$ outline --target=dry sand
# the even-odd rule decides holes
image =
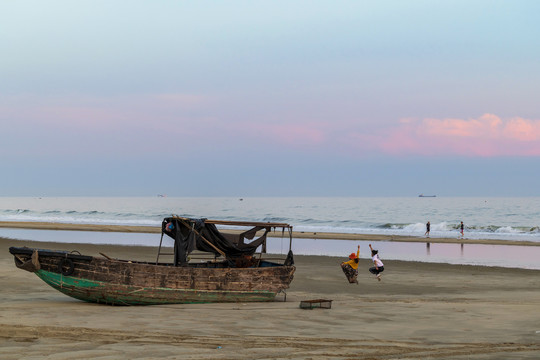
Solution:
[[[367,270],[371,263],[366,259],[361,259],[359,285],[348,284],[338,264],[345,258],[306,256],[296,256],[297,271],[284,303],[282,294],[273,303],[246,303],[119,307],[85,303],[66,296],[48,286],[33,274],[17,269],[8,250],[9,246],[26,246],[51,249],[78,250],[84,254],[99,256],[99,251],[113,257],[153,260],[157,253],[155,248],[70,244],[60,244],[0,239],[0,359],[7,359],[540,359],[540,271],[529,270],[391,261],[386,261],[383,280],[379,283]],[[304,310],[299,308],[300,300],[321,298],[333,300],[331,309]]]

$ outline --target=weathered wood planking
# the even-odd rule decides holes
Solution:
[[[267,266],[261,267],[235,268],[225,267],[225,264],[211,262],[182,267],[175,267],[171,265],[155,264],[106,259],[68,254],[64,252],[44,251],[37,251],[39,262],[39,269],[32,270],[46,283],[65,294],[84,301],[122,305],[207,302],[272,301],[277,293],[288,288],[293,278],[295,267],[264,262]],[[34,249],[10,248],[17,266],[30,262]]]

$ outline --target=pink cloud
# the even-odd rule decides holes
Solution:
[[[424,131],[426,135],[430,136],[471,137],[488,137],[497,136],[498,129],[502,123],[502,119],[490,114],[485,114],[477,119],[471,119],[467,120],[459,119],[424,119],[420,131]]]
[[[124,96],[91,96],[78,94],[69,96],[40,96],[32,94],[0,98],[0,123],[5,129],[0,136],[5,144],[8,140],[17,143],[21,148],[36,152],[36,148],[42,153],[56,154],[69,152],[73,153],[91,150],[95,154],[105,154],[109,152],[123,152],[127,153],[164,150],[177,152],[179,146],[187,147],[194,142],[198,131],[210,128],[218,121],[202,115],[200,109],[206,107],[207,99],[198,95],[173,93],[169,94],[139,94]],[[188,140],[179,145],[174,142],[163,140],[167,137],[181,136]],[[191,144],[186,143],[193,138]]]
[[[540,156],[540,120],[535,120],[519,118],[504,119],[492,114],[484,114],[478,118],[468,119],[458,119],[454,118],[442,119],[431,118],[420,120],[413,120],[401,121],[399,126],[390,130],[388,136],[379,143],[381,149],[388,153],[396,154],[443,155],[494,156]]]
[[[506,123],[505,127],[504,132],[514,139],[522,141],[540,141],[540,120],[533,121],[521,118],[520,117],[511,119]]]
[[[280,146],[294,151],[331,152],[341,155],[351,154],[368,156],[379,153],[398,155],[445,156],[457,155],[470,156],[540,156],[540,120],[517,117],[504,119],[493,114],[485,114],[476,118],[463,119],[457,118],[404,118],[392,127],[365,120],[348,118],[302,117],[306,114],[274,113],[269,112],[258,115],[256,119],[245,119],[249,115],[220,111],[220,99],[203,97],[195,94],[170,93],[108,97],[87,97],[83,96],[59,97],[20,96],[0,99],[0,122],[5,122],[3,138],[9,140],[19,138],[29,144],[56,143],[66,142],[64,148],[88,146],[102,149],[107,141],[115,148],[119,138],[123,138],[125,151],[142,150],[146,143],[150,150],[156,148],[178,151],[188,148],[195,149],[203,143],[203,148],[247,143],[270,147]],[[170,138],[182,138],[181,142],[164,141],[164,134]],[[205,142],[199,141],[203,133]]]
[[[0,110],[5,118],[16,120],[16,125],[52,128],[60,131],[81,130],[98,132],[124,129],[128,126],[134,126],[146,123],[149,127],[157,125],[156,122],[167,124],[182,122],[182,117],[178,115],[183,110],[192,110],[205,105],[206,99],[200,95],[176,93],[162,94],[149,94],[109,97],[78,96],[48,97],[29,95],[0,100]]]
[[[80,96],[46,97],[29,95],[8,101],[0,100],[0,110],[9,115],[14,124],[11,128],[14,133],[27,132],[23,129],[31,129],[33,134],[46,140],[41,134],[48,133],[62,139],[97,138],[112,136],[122,137],[127,133],[134,142],[142,143],[141,138],[147,139],[158,136],[182,136],[182,144],[195,143],[202,133],[210,144],[215,144],[227,142],[231,143],[238,139],[243,143],[251,142],[273,146],[277,144],[293,148],[307,147],[312,149],[327,141],[332,124],[308,120],[275,118],[270,113],[267,118],[252,120],[232,117],[226,114],[222,117],[214,115],[217,100],[195,94],[173,93],[105,97]]]

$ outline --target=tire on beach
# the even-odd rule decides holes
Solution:
[[[59,263],[58,268],[58,272],[65,276],[69,276],[73,274],[74,270],[74,265],[73,260],[72,260],[68,258],[62,258]]]

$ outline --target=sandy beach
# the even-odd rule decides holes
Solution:
[[[33,274],[16,268],[8,249],[11,245],[54,249],[77,250],[84,254],[98,256],[100,251],[112,257],[145,260],[155,260],[155,249],[147,247],[99,245],[63,244],[0,239],[1,300],[0,321],[0,351],[2,359],[157,359],[469,359],[539,359],[540,352],[540,271],[394,261],[386,261],[383,281],[379,282],[367,271],[370,265],[369,260],[361,258],[359,285],[348,284],[338,264],[345,258],[313,256],[295,256],[297,270],[286,300],[281,294],[273,303],[196,304],[136,307],[109,306],[86,303],[70,298],[51,288]],[[300,300],[332,299],[332,309],[299,309]]]

